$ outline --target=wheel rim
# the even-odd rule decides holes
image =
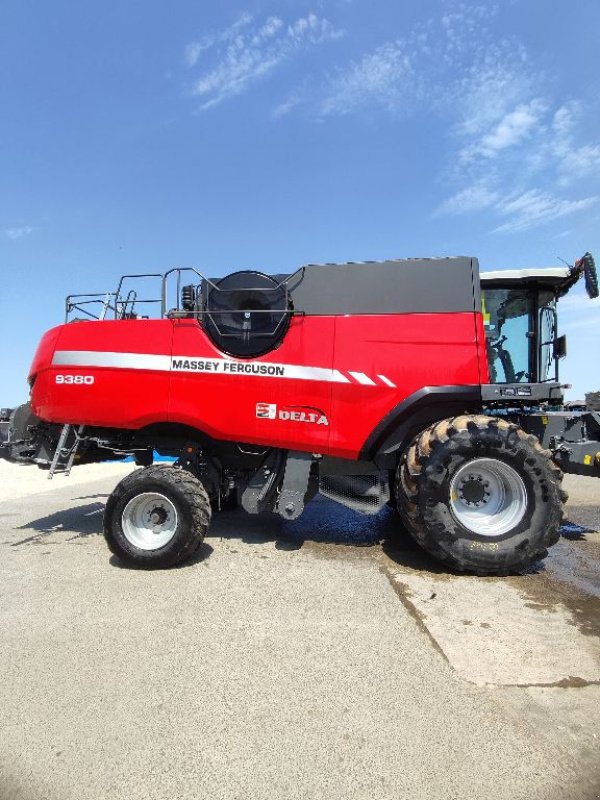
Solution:
[[[503,461],[487,458],[478,458],[464,464],[453,476],[450,486],[450,504],[453,515],[460,524],[472,532],[485,536],[499,536],[513,529],[522,519],[527,509],[527,492],[521,476],[510,466]]]
[[[156,550],[165,546],[174,536],[177,530],[178,518],[176,507],[170,499],[159,493],[150,492],[137,495],[128,502],[122,513],[122,529],[127,541],[141,550]]]

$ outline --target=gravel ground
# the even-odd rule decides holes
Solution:
[[[48,486],[43,473],[0,463],[3,500],[0,518],[0,792],[1,800],[216,798],[290,799],[507,798],[585,800],[600,796],[597,755],[599,696],[593,661],[598,613],[598,489],[583,478],[568,478],[570,527],[550,558],[523,577],[469,580],[467,625],[444,624],[457,600],[465,601],[459,577],[444,573],[412,544],[388,544],[397,522],[388,510],[373,520],[318,498],[297,522],[227,512],[216,518],[198,559],[178,569],[156,572],[126,569],[107,552],[101,532],[102,509],[107,495],[131,464],[76,468],[70,480],[59,476]],[[581,652],[582,675],[573,675],[573,649]],[[503,661],[490,682],[484,669],[494,669],[494,657]],[[553,636],[537,636],[551,616]],[[533,681],[521,682],[524,659]],[[506,617],[518,619],[512,639]],[[536,678],[552,659],[552,672]],[[587,564],[583,584],[578,565]]]

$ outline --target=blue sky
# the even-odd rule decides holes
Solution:
[[[590,250],[599,256],[600,169],[599,2],[587,0],[569,4],[537,0],[492,3],[447,2],[389,3],[360,0],[315,0],[311,2],[210,2],[130,0],[96,2],[5,0],[0,11],[0,256],[2,263],[3,384],[0,405],[13,405],[26,399],[25,374],[41,332],[62,320],[64,296],[70,292],[111,290],[122,272],[163,271],[175,265],[193,265],[216,276],[246,267],[283,273],[307,262],[365,260],[393,257],[461,254],[479,256],[482,269],[554,266]],[[566,301],[561,330],[569,335],[569,353],[561,375],[574,384],[573,397],[600,386],[600,306],[578,288]]]

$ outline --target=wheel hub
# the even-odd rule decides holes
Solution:
[[[459,484],[458,491],[461,498],[467,505],[471,505],[475,507],[480,507],[488,502],[490,496],[490,492],[486,490],[489,488],[489,483],[480,475],[469,474],[467,478],[462,480]]]
[[[148,492],[134,496],[126,505],[122,514],[122,529],[127,540],[136,547],[142,550],[157,550],[169,543],[176,533],[178,524],[178,514],[174,504],[167,496],[153,492]]]
[[[157,506],[150,512],[149,517],[149,521],[152,526],[159,526],[164,525],[168,518],[168,514],[167,510],[160,506]]]
[[[492,458],[478,458],[467,462],[457,469],[450,483],[450,508],[457,522],[468,530],[481,536],[497,537],[505,534],[516,527],[522,521],[528,506],[528,496],[521,475],[506,462]]]

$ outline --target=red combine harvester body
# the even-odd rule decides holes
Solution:
[[[229,357],[217,349],[195,319],[106,321],[63,325],[45,334],[31,366],[32,410],[46,421],[137,430],[154,423],[171,422],[191,426],[214,438],[319,453],[357,460],[372,433],[397,405],[427,386],[478,386],[489,381],[481,312],[393,314],[381,316],[309,316],[293,318],[284,340],[278,349],[250,361]]]
[[[397,506],[406,528],[430,553],[454,568],[499,574],[528,565],[556,540],[560,515],[560,471],[535,439],[500,411],[561,400],[559,376],[542,375],[542,312],[582,274],[593,275],[591,257],[559,275],[519,283],[516,290],[492,281],[484,300],[476,258],[449,258],[307,266],[290,275],[269,276],[248,270],[212,280],[193,270],[172,270],[164,276],[126,276],[112,295],[67,297],[67,322],[44,334],[30,368],[31,408],[20,409],[15,425],[28,434],[12,440],[20,447],[19,455],[55,472],[82,463],[133,454],[142,468],[121,482],[107,503],[105,531],[110,548],[124,559],[142,566],[168,566],[189,557],[200,545],[212,508],[239,501],[248,512],[274,511],[294,520],[317,491],[360,511],[375,514],[388,500]],[[159,280],[161,296],[143,300],[127,283],[134,278]],[[512,355],[504,344],[525,312],[533,327]],[[177,457],[176,466],[151,466],[154,451]],[[159,304],[158,319],[142,312]],[[523,284],[528,289],[525,301],[515,294]],[[558,357],[554,324],[552,362]],[[175,287],[175,303],[169,309],[169,294]],[[186,274],[197,282],[181,286]],[[525,357],[524,370],[512,362]]]

